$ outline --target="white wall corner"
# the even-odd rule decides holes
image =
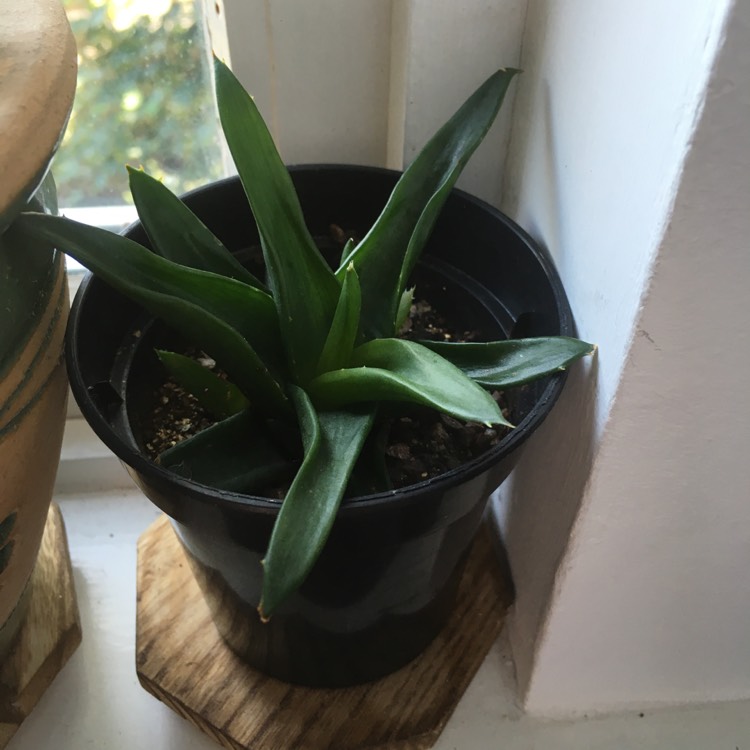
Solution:
[[[405,125],[409,100],[410,60],[409,50],[411,42],[410,30],[412,26],[412,2],[408,0],[395,0],[392,4],[390,51],[388,116],[387,125],[386,167],[400,171],[405,167],[404,156],[406,129]]]
[[[222,0],[219,6],[207,5],[210,23],[218,23],[216,6],[225,27],[232,68],[248,91],[253,95],[274,137],[283,159],[288,163],[332,162],[383,165],[385,161],[388,117],[391,18],[391,2],[352,3],[345,0],[320,0],[314,3],[303,3],[293,0]]]
[[[347,0],[325,0],[311,5],[288,0],[221,0],[217,3],[206,1],[206,11],[216,51],[231,61],[232,69],[255,98],[287,164],[320,161],[371,164],[400,169],[411,161],[429,138],[481,82],[500,66],[518,66],[527,0],[390,0],[374,3],[352,3]],[[495,126],[463,173],[459,186],[497,205],[501,199],[502,173],[506,157],[515,88],[513,84]]]
[[[412,161],[427,141],[482,81],[498,68],[518,66],[527,0],[394,0],[391,69],[391,116],[389,120],[388,166],[399,169]],[[458,184],[462,188],[496,205],[500,203],[503,171],[510,134],[510,123],[516,86],[515,82],[511,87],[496,124],[467,166]]]
[[[746,500],[750,471],[742,453],[750,441],[750,400],[741,381],[748,367],[745,291],[750,281],[746,239],[749,233],[750,115],[750,5],[728,2],[599,4],[551,2],[532,0],[523,51],[528,87],[520,90],[506,188],[507,205],[550,249],[566,284],[582,336],[601,345],[592,383],[575,371],[561,403],[523,456],[518,470],[497,504],[518,594],[510,628],[518,676],[528,712],[556,716],[675,703],[750,697],[750,665],[746,635],[750,630],[750,586],[744,573],[750,563],[750,512]]]

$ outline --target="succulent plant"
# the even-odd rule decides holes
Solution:
[[[501,69],[487,79],[434,136],[400,178],[379,218],[360,242],[348,241],[336,270],[327,263],[305,225],[291,178],[253,101],[227,67],[216,60],[215,79],[221,124],[259,230],[267,279],[255,278],[174,194],[140,170],[129,169],[131,192],[154,252],[124,237],[58,217],[25,212],[15,222],[14,231],[53,243],[178,332],[219,364],[223,378],[181,352],[158,353],[167,371],[214,415],[216,424],[164,452],[158,460],[163,465],[200,483],[251,493],[294,466],[293,479],[281,505],[265,559],[260,615],[267,618],[304,580],[323,547],[362,450],[383,450],[381,441],[367,440],[380,409],[390,401],[426,406],[458,419],[490,425],[509,425],[489,389],[507,388],[558,371],[594,348],[576,339],[560,337],[478,343],[420,343],[396,337],[412,303],[411,274],[437,217],[460,172],[493,123],[515,70]],[[279,440],[279,426],[298,437],[296,453]]]

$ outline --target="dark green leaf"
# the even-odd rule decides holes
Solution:
[[[215,72],[218,104],[223,130],[258,226],[271,288],[277,305],[283,341],[292,371],[298,382],[303,383],[313,375],[323,349],[334,315],[339,296],[340,285],[317,248],[305,224],[301,208],[288,172],[277,152],[270,134],[255,104],[229,69],[221,61],[215,60]]]
[[[265,292],[230,278],[183,266],[158,256],[141,245],[127,238],[96,227],[86,225],[65,218],[25,212],[15,221],[14,228],[26,235],[51,242],[130,298],[140,289],[175,296],[202,307],[234,328],[254,346],[265,353],[276,354],[279,350],[279,333],[273,299]]]
[[[444,358],[417,343],[398,339],[381,339],[371,341],[355,349],[352,358],[352,367],[326,373],[312,380],[307,391],[318,408],[338,408],[353,403],[373,401],[405,401],[431,407],[460,419],[491,424],[508,424],[492,396]]]
[[[458,367],[469,377],[484,386],[494,388],[504,388],[523,384],[565,368],[574,361],[593,352],[596,347],[578,339],[566,337],[541,337],[486,343],[454,343],[425,341],[421,343],[444,357]]]
[[[319,373],[344,367],[348,364],[355,345],[359,328],[361,301],[359,281],[354,266],[350,265],[344,278],[339,300],[331,327],[317,369]]]
[[[349,481],[346,492],[346,497],[359,497],[375,493],[387,491],[393,488],[386,462],[385,454],[391,427],[391,420],[386,420],[375,426],[367,437]]]
[[[46,240],[66,251],[116,289],[170,325],[216,360],[232,380],[260,409],[287,413],[290,409],[285,393],[251,345],[256,341],[263,347],[272,348],[275,317],[272,299],[265,293],[231,279],[183,267],[161,258],[124,237],[61,218],[29,213],[18,216],[12,230],[28,237]]]
[[[153,314],[162,319],[204,351],[212,356],[232,380],[259,410],[270,415],[289,413],[290,406],[282,388],[255,351],[237,331],[220,319],[210,315],[202,308],[174,297],[146,292],[134,298]]]
[[[186,390],[193,395],[206,410],[218,419],[224,419],[247,409],[249,405],[248,400],[234,384],[220,377],[211,370],[192,358],[173,352],[157,350],[157,355],[170,375]]]
[[[140,170],[128,167],[130,189],[141,221],[148,235],[155,252],[167,259],[185,266],[214,273],[236,279],[250,286],[265,290],[264,286],[236,260],[234,256],[185,204],[162,183]]]
[[[489,78],[462,106],[428,143],[401,177],[379,218],[361,242],[344,260],[336,275],[341,279],[347,264],[353,261],[360,276],[362,287],[362,316],[365,335],[372,337],[393,335],[399,302],[414,266],[444,202],[466,163],[486,134],[495,118],[511,80],[518,71],[513,69],[501,69]]]
[[[328,537],[352,470],[372,424],[374,409],[368,408],[339,411],[317,412],[306,393],[293,386],[291,393],[298,415],[305,451],[305,457],[285,499],[275,525],[264,562],[263,592],[259,610],[262,617],[268,618],[280,604],[303,583],[319,555]]]
[[[212,426],[174,446],[161,454],[158,463],[176,473],[195,482],[219,489],[236,492],[252,493],[285,476],[293,469],[295,463],[277,449],[274,443],[264,432],[257,419],[250,411],[246,410]]]
[[[27,235],[48,241],[73,257],[108,283],[130,298],[141,289],[178,297],[202,307],[234,328],[255,347],[264,352],[276,353],[279,348],[279,333],[273,299],[267,293],[236,280],[212,273],[183,266],[158,256],[141,245],[127,238],[96,227],[86,225],[65,218],[25,212],[19,216],[14,225],[17,230]]]

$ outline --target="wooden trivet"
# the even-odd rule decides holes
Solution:
[[[183,551],[166,517],[161,517],[144,532],[138,543],[136,658],[138,678],[144,688],[225,747],[234,750],[322,750],[329,747],[338,750],[422,750],[432,747],[455,707],[500,632],[510,598],[510,587],[499,575],[500,566],[484,528],[475,543],[464,574],[455,611],[444,630],[420,657],[394,674],[368,685],[341,689],[313,689],[289,685],[260,674],[238,659],[219,636]]]
[[[56,676],[81,642],[81,628],[65,528],[59,507],[53,503],[49,510],[38,558],[30,582],[31,589],[28,610],[12,651],[0,667],[0,749],[5,747]]]

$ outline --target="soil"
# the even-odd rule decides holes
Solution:
[[[497,444],[507,432],[506,428],[488,428],[481,424],[461,422],[447,415],[425,408],[410,408],[405,415],[391,420],[385,451],[387,468],[393,488],[405,487],[445,473],[479,456]],[[170,378],[160,386],[156,395],[156,405],[144,427],[144,441],[147,454],[154,460],[165,450],[208,427],[215,422],[214,418],[200,406],[197,400]],[[412,305],[409,319],[401,333],[403,338],[465,341],[477,338],[477,331],[456,331],[446,323],[445,318],[426,301],[421,300]],[[266,495],[283,498],[286,489],[282,488],[268,488]],[[508,417],[501,392],[493,392],[494,396]]]
[[[397,419],[392,423],[386,450],[386,464],[394,488],[408,486],[439,475],[456,468],[479,456],[497,444],[506,432],[506,428],[488,428],[484,425],[460,422],[449,416],[425,409]]]
[[[170,378],[159,387],[155,400],[156,404],[146,423],[144,431],[146,452],[153,461],[167,449],[209,427],[216,421],[199,403],[195,397]]]
[[[479,456],[497,444],[507,432],[506,427],[488,428],[481,424],[465,423],[430,409],[404,407],[398,417],[390,418],[385,450],[387,471],[394,488],[405,487],[445,473]],[[144,446],[149,457],[156,460],[162,452],[214,423],[214,418],[202,408],[195,398],[170,379],[162,384],[155,395],[155,407],[143,428]],[[429,301],[421,299],[412,304],[409,317],[399,333],[400,337],[411,340],[471,341],[483,340],[482,331],[457,329]],[[287,487],[273,487],[260,494],[282,499]],[[500,391],[493,394],[507,418],[507,406]],[[188,352],[200,360],[206,356],[196,352]]]

